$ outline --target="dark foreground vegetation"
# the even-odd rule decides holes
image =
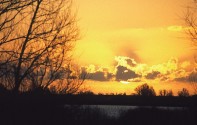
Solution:
[[[56,95],[54,94],[25,93],[17,95],[9,94],[5,94],[0,96],[0,125],[14,125],[18,124],[23,125],[132,125],[184,125],[197,125],[197,96],[183,97],[163,97],[155,96],[151,97],[133,96],[129,96],[121,95],[117,96],[95,95]],[[130,105],[139,106],[139,108],[132,109],[122,112],[119,117],[112,117],[108,116],[105,112],[103,112],[98,108],[82,108],[84,104],[89,105]],[[172,110],[166,109],[159,109],[158,106],[173,107],[183,107],[180,109],[176,109]],[[148,108],[143,106],[150,106]]]

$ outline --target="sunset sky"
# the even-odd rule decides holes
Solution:
[[[94,92],[128,92],[129,87],[133,87],[141,83],[149,82],[159,89],[163,88],[174,89],[180,89],[184,87],[191,88],[186,84],[181,83],[187,83],[186,78],[193,72],[194,74],[194,51],[191,43],[185,34],[184,22],[182,19],[187,6],[191,5],[192,0],[113,0],[75,0],[74,5],[77,9],[77,18],[79,19],[78,24],[81,31],[81,38],[77,43],[74,51],[77,62],[83,67],[83,71],[90,73],[91,77],[90,78],[92,86]],[[163,86],[158,83],[170,83],[174,86]],[[107,90],[108,87],[112,87],[114,91]]]

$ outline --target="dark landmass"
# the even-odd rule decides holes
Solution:
[[[25,94],[15,95],[9,94],[11,95],[0,95],[0,124],[3,125],[61,125],[187,125],[197,125],[197,96],[183,97],[161,97],[157,96],[153,97],[129,96],[121,95],[70,95],[49,95],[45,94],[41,95],[37,94]],[[93,109],[89,108],[82,109],[80,105],[124,105],[139,106],[139,108],[134,109],[126,111],[121,113],[120,117],[116,118],[108,116],[104,113],[98,108]],[[159,106],[172,107],[182,107],[182,110],[166,110],[158,109]],[[152,108],[144,108],[144,106],[148,106]],[[69,107],[65,107],[65,105],[70,105]]]
[[[158,106],[183,107],[197,107],[197,96],[182,97],[174,96],[166,97],[168,96],[136,96],[116,95],[57,95],[53,94],[49,95],[45,95],[27,94],[21,94],[19,95],[12,95],[0,96],[0,102],[6,104],[32,104],[30,105],[36,104],[61,105],[66,105],[64,104],[73,105],[121,105],[140,106]]]

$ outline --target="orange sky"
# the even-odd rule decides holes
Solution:
[[[156,71],[163,75],[168,75],[169,80],[176,77],[179,78],[184,77],[189,74],[189,70],[192,71],[194,66],[193,65],[194,61],[193,60],[194,51],[192,49],[191,42],[186,37],[184,33],[184,21],[180,19],[183,15],[186,7],[191,4],[192,0],[75,0],[74,5],[77,9],[79,21],[78,24],[81,30],[81,39],[77,43],[75,51],[75,57],[79,63],[86,67],[87,70],[93,73],[98,72],[104,72],[103,68],[109,68],[105,72],[109,72],[113,74],[117,72],[117,67],[120,66],[127,67],[127,69],[139,74],[144,78],[146,76],[151,72]],[[136,61],[136,67],[130,67],[124,62],[127,58]],[[179,70],[185,70],[178,74],[174,73],[179,71]],[[171,74],[167,74],[166,72],[170,72]],[[176,60],[175,63],[171,60]]]
[[[181,19],[181,17],[187,4],[189,5],[189,0],[152,0],[150,1],[144,0],[88,0],[75,0],[75,3],[78,9],[79,27],[80,25],[82,38],[77,45],[77,52],[80,56],[80,60],[85,63],[89,63],[105,65],[109,65],[113,62],[114,56],[128,56],[140,61],[152,64],[156,63],[160,63],[169,59],[172,57],[177,57],[183,59],[188,59],[188,54],[190,56],[191,49],[188,40],[183,38],[184,34],[181,25],[184,23]]]

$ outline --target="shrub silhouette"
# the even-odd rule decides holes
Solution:
[[[154,90],[152,86],[150,86],[146,83],[142,85],[141,85],[136,88],[135,89],[137,95],[142,96],[156,96],[155,90]]]
[[[173,94],[172,90],[166,90],[164,89],[159,91],[159,96],[173,96]]]
[[[178,91],[178,96],[181,97],[188,97],[189,95],[189,91],[185,88],[184,88],[180,91]]]
[[[94,92],[93,92],[89,90],[87,91],[82,92],[84,91],[82,91],[77,94],[81,95],[95,95]]]

